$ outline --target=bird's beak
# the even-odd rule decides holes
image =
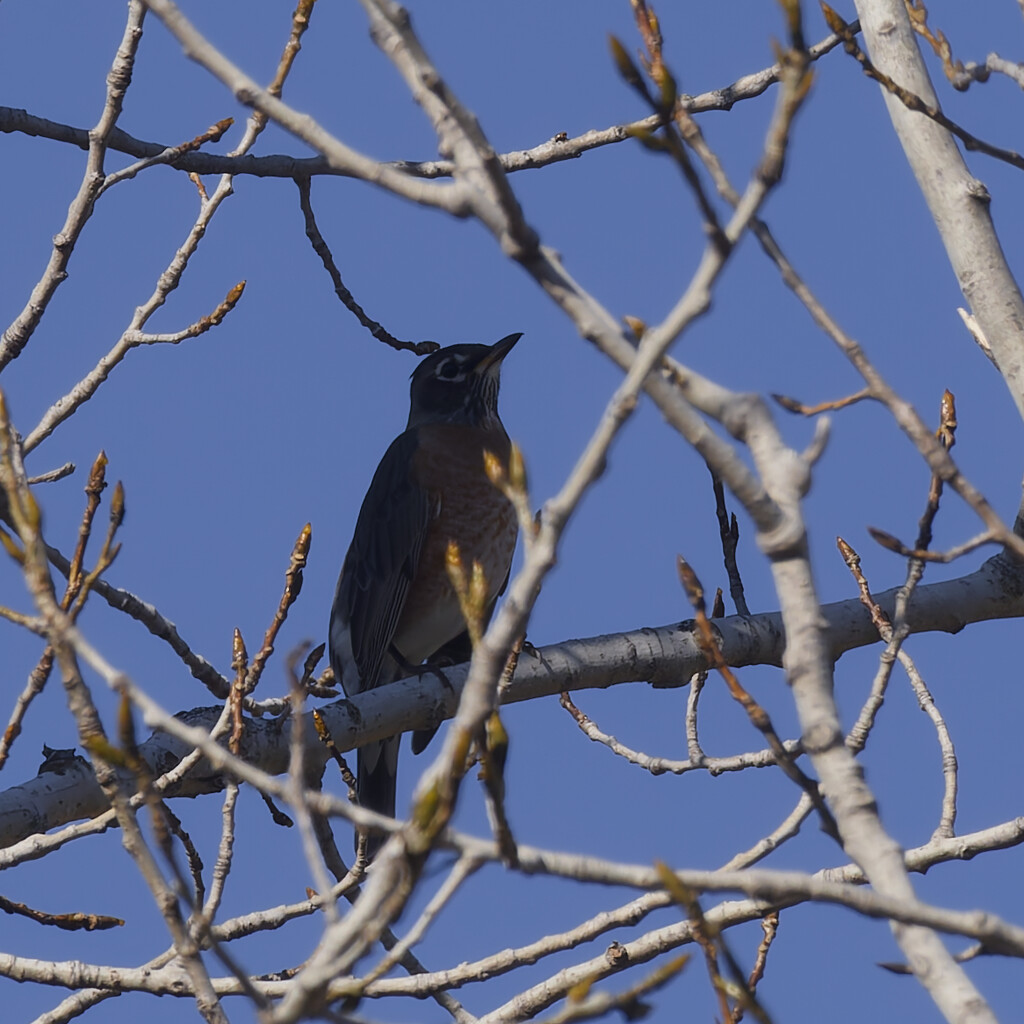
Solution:
[[[503,360],[522,336],[522,332],[517,332],[503,338],[491,346],[474,368],[474,372],[478,374],[485,374],[493,367],[500,365]]]

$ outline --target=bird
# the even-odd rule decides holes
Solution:
[[[516,513],[509,499],[492,483],[485,470],[485,451],[507,465],[512,445],[497,411],[502,362],[522,335],[514,332],[493,344],[457,344],[441,348],[422,360],[411,375],[409,416],[406,428],[388,447],[377,468],[362,504],[337,583],[329,624],[329,663],[348,697],[411,675],[426,659],[452,664],[468,660],[472,650],[464,616],[447,568],[448,543],[455,542],[464,567],[479,561],[487,583],[484,626],[508,581],[518,530]],[[397,765],[400,736],[365,743],[357,752],[357,797],[360,805],[395,818]],[[419,754],[436,731],[437,727],[413,732],[412,751]],[[371,861],[385,839],[371,835],[366,848]]]

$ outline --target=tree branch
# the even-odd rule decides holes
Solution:
[[[643,681],[661,689],[683,686],[694,673],[707,667],[689,624],[676,624],[572,641],[538,649],[521,657],[514,676],[501,695],[501,703],[515,703],[560,693]],[[429,673],[323,706],[320,710],[339,749],[347,751],[369,740],[428,726],[454,714],[469,667],[464,665],[445,670],[450,689]],[[4,857],[19,858],[29,854],[44,837],[29,838],[77,819],[96,817],[107,806],[86,763],[64,765],[60,773],[45,770],[29,781],[0,793],[0,849],[8,848]],[[1011,562],[1000,554],[969,576],[919,587],[906,619],[911,633],[933,631],[956,633],[972,622],[1024,616],[1024,587]],[[734,667],[781,664],[786,640],[779,612],[740,616],[712,620],[725,661]],[[858,598],[821,606],[830,657],[838,659],[844,652],[879,642],[877,629]],[[289,727],[279,718],[245,718],[240,755],[249,763],[272,775],[287,771]],[[225,777],[204,759],[186,778],[168,789],[167,796],[191,796],[223,790]],[[151,768],[171,764],[188,752],[182,743],[158,732],[140,746],[140,754]],[[178,713],[177,719],[184,724],[210,730],[223,709],[201,707]],[[309,757],[327,759],[310,718]],[[892,616],[898,591],[894,589],[875,596],[879,606]]]

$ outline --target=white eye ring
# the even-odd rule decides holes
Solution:
[[[463,375],[463,366],[455,359],[448,359],[439,366],[437,370],[436,375],[439,379],[451,381]]]

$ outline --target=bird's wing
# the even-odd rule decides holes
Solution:
[[[436,514],[429,495],[412,480],[411,469],[417,442],[417,429],[404,431],[391,445],[380,462],[362,505],[338,583],[331,622],[332,662],[339,659],[334,637],[347,626],[351,654],[359,677],[357,682],[343,665],[333,665],[349,694],[371,688],[383,682],[380,674],[413,578],[430,521]]]

